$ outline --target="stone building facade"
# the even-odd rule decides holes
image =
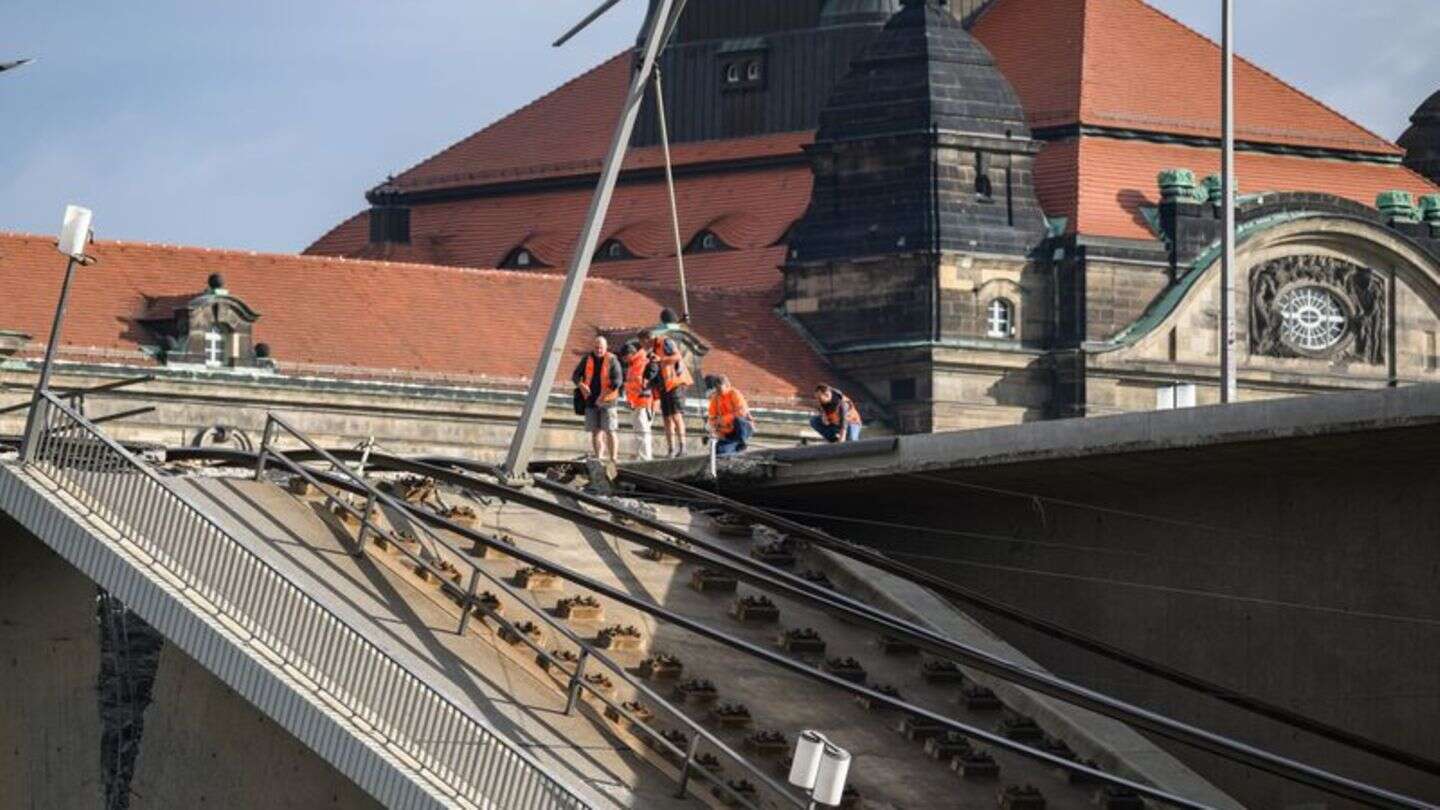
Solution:
[[[1213,90],[1220,49],[1139,0],[692,0],[661,63],[690,288],[751,291],[781,305],[765,335],[799,335],[827,364],[826,377],[860,399],[871,422],[902,432],[923,432],[1215,402],[1218,398],[1218,109]],[[1240,398],[1252,399],[1435,380],[1438,197],[1436,98],[1422,105],[1399,144],[1389,142],[1246,61],[1239,64]],[[609,126],[594,100],[621,94],[634,55],[628,52],[372,190],[369,208],[319,239],[309,252],[454,264],[492,263],[528,273],[558,273],[567,265]],[[655,108],[644,110],[593,272],[624,283],[672,284],[676,273]]]

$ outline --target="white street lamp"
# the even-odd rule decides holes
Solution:
[[[22,460],[32,461],[39,433],[44,422],[40,417],[40,396],[48,390],[55,357],[58,349],[63,321],[76,264],[90,264],[93,260],[84,252],[92,237],[91,225],[94,213],[89,209],[69,204],[65,211],[57,247],[60,253],[68,257],[67,265],[45,355],[28,414],[21,452]]]
[[[801,733],[797,741],[789,777],[789,783],[810,792],[812,809],[816,803],[837,807],[841,802],[852,758],[850,754],[832,743],[819,732],[807,730]]]
[[[22,66],[32,61],[32,59],[21,59],[13,61],[8,61],[0,62],[0,73],[2,73]]]

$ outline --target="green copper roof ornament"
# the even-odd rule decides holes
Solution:
[[[1220,205],[1222,201],[1222,177],[1218,174],[1209,174],[1202,182],[1202,188],[1204,192],[1203,201],[1216,205]],[[1237,198],[1242,196],[1239,184],[1235,183],[1233,192]]]
[[[1161,171],[1158,175],[1158,182],[1162,203],[1183,202],[1195,201],[1197,188],[1194,171],[1184,168],[1173,168]]]
[[[1419,201],[1419,210],[1420,218],[1425,222],[1434,225],[1440,226],[1440,194],[1428,194],[1421,197]]]
[[[1378,194],[1376,200],[1376,206],[1387,220],[1412,223],[1419,221],[1419,215],[1410,192],[1402,190],[1389,190]]]

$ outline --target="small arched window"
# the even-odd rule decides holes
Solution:
[[[548,267],[529,247],[522,246],[516,248],[509,253],[499,266],[504,269],[518,269],[522,270]]]
[[[617,261],[636,258],[619,239],[610,239],[603,243],[598,250],[595,257],[595,261]]]
[[[738,84],[741,80],[741,67],[739,63],[732,63],[725,65],[725,80],[727,84]]]
[[[990,302],[987,308],[987,336],[997,338],[1010,338],[1014,336],[1014,304],[1005,298],[996,298]]]
[[[762,66],[759,60],[751,60],[746,67],[746,80],[752,82],[757,82],[761,80],[763,76]]]
[[[695,236],[685,250],[686,253],[700,253],[724,251],[733,249],[712,231],[704,230]]]
[[[204,335],[204,350],[205,366],[212,368],[217,368],[223,366],[225,361],[225,350],[226,337],[224,332],[219,326],[211,326]]]

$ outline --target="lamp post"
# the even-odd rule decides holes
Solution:
[[[1235,173],[1234,42],[1233,0],[1222,0],[1222,160],[1221,177],[1223,248],[1221,271],[1221,402],[1228,404],[1238,400],[1235,307],[1236,301],[1235,282],[1236,244]]]
[[[75,268],[79,265],[92,263],[84,252],[91,238],[92,210],[70,204],[66,209],[57,248],[68,260],[39,378],[35,387],[31,406],[28,413],[21,451],[22,460],[29,462],[33,460],[39,432],[43,429],[40,396],[48,390]]]
[[[789,777],[790,783],[809,792],[811,810],[818,804],[837,807],[841,802],[851,762],[851,755],[831,742],[819,732],[808,730],[801,733],[797,741]]]
[[[17,68],[29,63],[34,60],[26,58],[12,61],[0,62],[0,73],[2,73]]]

